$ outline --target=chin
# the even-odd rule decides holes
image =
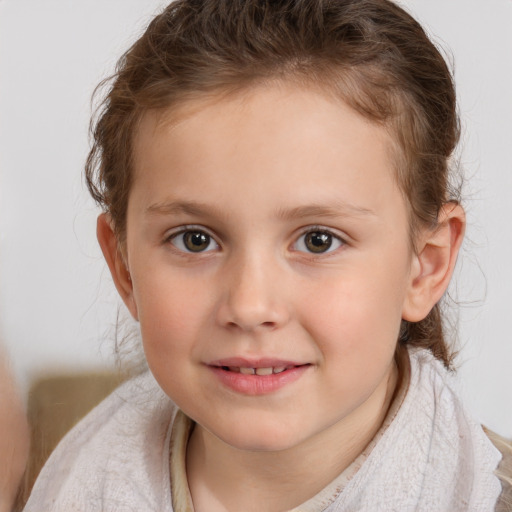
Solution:
[[[251,425],[241,425],[234,427],[225,435],[217,435],[222,441],[237,449],[245,451],[262,452],[277,452],[286,450],[301,443],[303,439],[298,437],[291,429],[287,428],[282,425],[262,426],[258,428],[253,424]]]

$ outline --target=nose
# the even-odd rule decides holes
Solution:
[[[231,329],[247,332],[274,330],[285,325],[290,319],[290,304],[287,298],[287,291],[283,271],[277,263],[261,256],[254,255],[230,262],[222,278],[221,288],[223,291],[217,311],[218,322],[223,326]]]

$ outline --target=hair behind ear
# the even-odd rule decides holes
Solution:
[[[429,349],[437,359],[441,360],[447,368],[450,368],[455,354],[448,346],[445,339],[445,332],[446,325],[443,325],[443,317],[441,300],[447,289],[453,273],[461,244],[463,240],[465,228],[465,213],[462,207],[456,202],[448,202],[439,211],[437,227],[433,228],[424,228],[418,238],[417,257],[418,265],[418,274],[412,277],[411,289],[407,305],[404,311],[399,339],[399,346],[410,345]]]
[[[446,315],[442,314],[443,304],[437,303],[423,320],[416,322],[402,321],[399,340],[399,347],[412,346],[430,350],[436,359],[442,361],[446,368],[451,369],[454,357],[457,355],[450,346],[450,349],[445,339],[445,327],[442,320]]]

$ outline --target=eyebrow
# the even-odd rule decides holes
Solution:
[[[174,215],[180,214],[197,215],[197,216],[209,214],[217,214],[218,212],[215,207],[194,201],[165,201],[153,204],[144,209],[147,214]]]
[[[332,203],[322,204],[314,204],[301,206],[289,209],[282,208],[278,210],[278,218],[285,220],[296,218],[319,217],[328,218],[351,217],[358,217],[375,216],[376,214],[371,210],[363,207],[340,201],[336,201]]]
[[[352,217],[364,217],[377,215],[372,210],[345,202],[339,201],[325,204],[313,204],[300,206],[292,208],[280,208],[277,210],[276,217],[281,220],[288,220],[300,218],[316,217],[329,218]],[[181,214],[197,216],[204,216],[227,217],[219,209],[212,205],[202,203],[194,201],[174,201],[170,200],[152,204],[145,209],[145,212],[150,215],[177,215]]]

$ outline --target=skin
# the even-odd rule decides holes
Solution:
[[[0,347],[0,469],[0,512],[8,512],[12,509],[28,457],[29,445],[29,428],[23,407],[5,355]]]
[[[107,214],[98,219],[98,236],[120,294],[140,325],[148,365],[163,389],[196,424],[187,451],[187,476],[196,511],[273,510],[288,510],[313,496],[349,465],[376,433],[386,415],[398,376],[394,356],[401,319],[420,321],[440,298],[449,281],[464,228],[464,211],[455,205],[441,211],[439,229],[420,234],[413,252],[406,205],[394,177],[390,136],[384,127],[372,124],[344,104],[318,92],[284,84],[253,89],[238,95],[184,105],[180,113],[146,113],[135,139],[135,177],[128,204],[126,244],[119,248]],[[225,385],[211,365],[235,356],[252,362],[267,358],[302,365],[299,376],[270,393],[240,392]],[[325,252],[316,253],[306,244],[308,232],[324,234],[332,244]],[[204,251],[190,252],[183,231],[206,234]]]

